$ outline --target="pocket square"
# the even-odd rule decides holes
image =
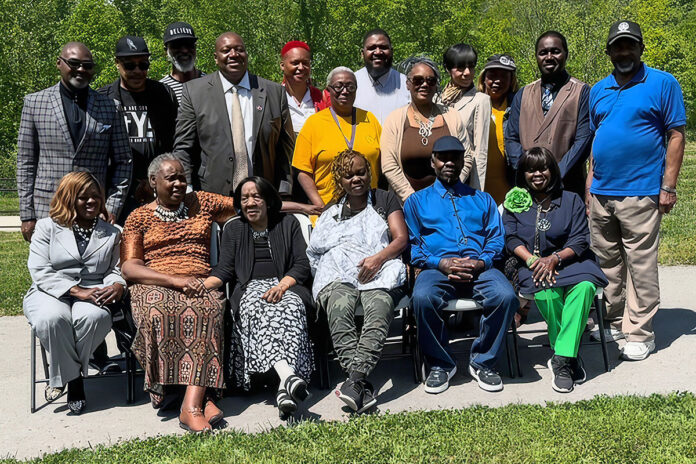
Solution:
[[[98,124],[96,130],[97,133],[103,133],[111,129],[112,126],[108,124]]]

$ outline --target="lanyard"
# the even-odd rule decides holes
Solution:
[[[336,114],[332,106],[330,111],[334,120],[340,131],[346,143],[349,150],[353,149],[356,130],[356,110],[354,106],[352,110],[351,121],[352,130],[351,131],[351,137],[350,141],[346,138],[342,131]]]

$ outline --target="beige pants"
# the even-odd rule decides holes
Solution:
[[[651,341],[655,338],[652,326],[652,320],[659,307],[658,254],[660,219],[657,197],[620,197],[592,195],[590,210],[590,225],[592,249],[598,257],[602,268],[609,282],[605,290],[607,318],[613,328],[620,330],[626,335],[628,341],[639,342]]]

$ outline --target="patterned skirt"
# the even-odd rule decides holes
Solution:
[[[134,285],[130,287],[133,318],[138,329],[132,347],[135,356],[145,371],[145,390],[162,395],[164,385],[193,385],[219,389],[224,388],[223,361],[223,312],[226,304],[222,292],[211,291],[202,297],[187,297],[183,292],[173,289],[151,285]]]
[[[249,390],[251,374],[264,373],[272,369],[275,363],[284,360],[291,366],[297,375],[308,381],[314,369],[313,353],[307,330],[306,308],[298,295],[290,291],[286,292],[280,302],[273,304],[267,302],[260,297],[272,287],[278,284],[278,278],[250,281],[240,301],[238,319],[234,325],[231,348],[230,365],[236,386]]]

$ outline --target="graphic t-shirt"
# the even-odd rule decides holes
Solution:
[[[133,156],[133,178],[136,179],[144,178],[149,163],[155,156],[155,136],[148,113],[149,99],[146,92],[130,92],[122,88],[120,90],[122,113],[124,117],[126,129],[129,137],[129,141]]]

